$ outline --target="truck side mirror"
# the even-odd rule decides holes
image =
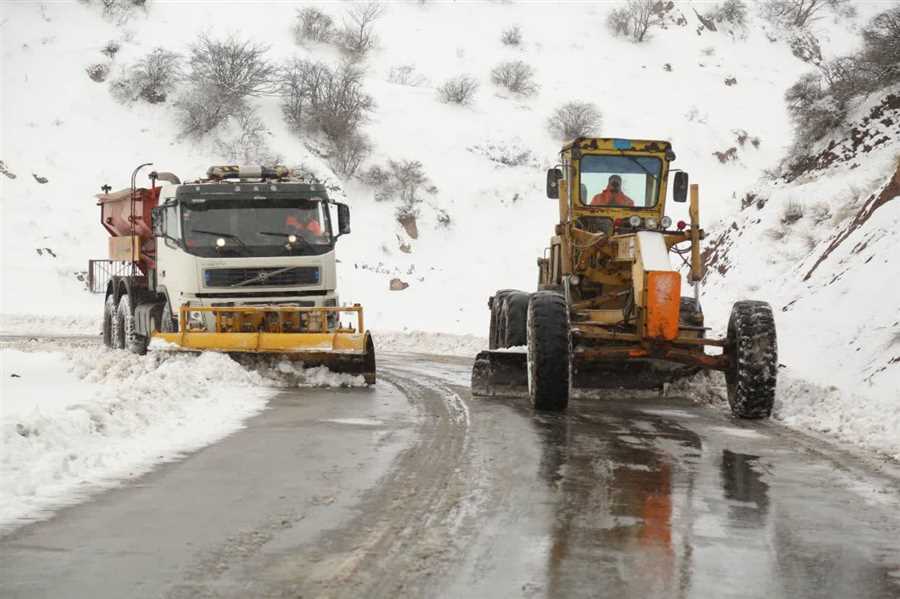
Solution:
[[[338,223],[339,235],[349,234],[351,232],[350,223],[350,211],[348,205],[341,203],[336,203],[338,210]]]
[[[154,237],[164,237],[165,233],[165,209],[162,207],[152,208],[151,215],[152,230]]]
[[[546,189],[547,197],[551,199],[559,199],[559,182],[562,178],[562,174],[561,170],[557,168],[547,170]]]
[[[675,173],[673,188],[673,199],[675,202],[682,203],[686,202],[689,183],[689,177],[687,172],[680,171]]]

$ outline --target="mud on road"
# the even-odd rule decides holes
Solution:
[[[21,528],[0,539],[0,596],[15,597],[871,597],[900,597],[900,495],[896,479],[843,452],[770,422],[736,422],[714,409],[697,407],[686,399],[576,400],[564,415],[534,415],[522,401],[472,399],[468,392],[469,360],[392,355],[381,360],[379,385],[371,390],[303,390],[282,393],[244,429],[207,448],[80,505],[61,509],[53,519]]]

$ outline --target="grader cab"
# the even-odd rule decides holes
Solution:
[[[697,289],[704,273],[700,250],[699,186],[689,184],[687,173],[669,168],[676,157],[668,141],[579,138],[563,147],[559,166],[547,172],[547,197],[559,201],[559,221],[544,256],[538,259],[538,291],[501,290],[489,299],[490,316],[489,349],[476,356],[471,385],[476,395],[527,395],[536,410],[566,410],[572,389],[593,388],[653,389],[703,369],[724,370],[732,413],[743,418],[769,417],[773,406],[777,364],[776,335],[771,307],[765,302],[741,301],[734,305],[725,339],[708,338]],[[672,170],[671,200],[685,203],[690,195],[690,225],[681,221],[674,228],[664,209]],[[692,295],[682,296],[682,274],[669,260],[673,254],[689,267],[687,282],[694,287]],[[705,347],[717,348],[717,353],[706,353]]]

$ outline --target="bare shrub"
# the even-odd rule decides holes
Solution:
[[[774,24],[784,27],[804,27],[808,24],[821,18],[826,12],[830,12],[839,17],[848,18],[856,15],[856,10],[849,0],[766,0],[761,7],[761,13],[764,18]]]
[[[111,40],[101,49],[101,53],[102,53],[111,59],[117,54],[121,47],[119,43],[115,40]]]
[[[607,18],[607,26],[614,35],[625,37],[630,36],[632,31],[632,18],[629,10],[625,7],[617,7],[610,12]]]
[[[215,140],[214,147],[220,158],[229,163],[271,165],[279,162],[279,157],[270,150],[267,139],[271,134],[264,124],[262,120],[253,109],[247,107],[227,119],[224,134]]]
[[[101,82],[105,81],[109,74],[110,68],[106,63],[97,63],[91,65],[86,68],[86,72],[91,79],[96,82]]]
[[[347,139],[367,120],[369,114],[374,108],[374,99],[363,91],[363,70],[351,64],[345,64],[334,71],[321,63],[311,63],[307,61],[296,60],[287,67],[283,92],[287,95],[283,108],[289,121],[295,125],[323,133],[333,143]]]
[[[585,102],[569,102],[557,108],[548,120],[548,128],[552,135],[564,141],[594,134],[600,129],[602,118],[600,111],[594,104]]]
[[[798,143],[802,145],[808,144],[820,139],[836,126],[842,122],[846,114],[846,104],[830,94],[821,76],[811,73],[803,76],[787,90],[785,97],[788,111],[794,123]]]
[[[498,64],[491,72],[491,79],[494,84],[504,87],[513,93],[525,96],[530,96],[537,92],[538,86],[534,81],[534,69],[529,65],[522,61],[509,61]]]
[[[723,164],[737,160],[737,147],[731,147],[723,151],[718,151],[712,152],[719,162]]]
[[[830,207],[826,204],[821,202],[813,205],[811,208],[811,212],[810,216],[815,225],[819,225],[830,221],[833,217]]]
[[[794,224],[803,218],[804,214],[804,210],[802,205],[792,201],[788,201],[783,207],[780,222],[786,226]]]
[[[297,43],[302,43],[306,41],[325,43],[331,42],[335,34],[334,21],[329,15],[314,7],[306,7],[297,11],[296,22],[294,26],[294,36]]]
[[[372,49],[377,45],[378,39],[374,32],[374,22],[384,14],[384,7],[378,2],[370,2],[365,4],[355,4],[348,10],[343,29],[339,36],[339,45],[347,53],[357,59],[361,59]]]
[[[104,17],[117,22],[123,23],[129,19],[135,10],[146,8],[147,0],[83,0],[84,3],[90,5],[99,5],[102,11]]]
[[[417,72],[414,65],[409,64],[395,66],[391,68],[388,77],[388,82],[404,86],[417,87],[424,85],[427,81],[425,77]]]
[[[612,10],[607,19],[607,26],[614,35],[626,36],[630,35],[632,40],[638,44],[646,40],[650,29],[663,25],[663,16],[667,8],[665,2],[658,0],[629,0],[626,4]]]
[[[741,0],[727,0],[716,5],[706,13],[706,17],[718,24],[727,24],[742,29],[746,27],[747,19],[747,8],[746,3]]]
[[[821,65],[823,58],[821,47],[817,37],[810,31],[803,29],[793,29],[788,39],[788,44],[791,49],[793,55],[803,61],[816,65]]]
[[[522,34],[520,26],[514,26],[503,31],[501,35],[501,42],[507,46],[520,46],[522,41]]]
[[[441,208],[436,208],[436,221],[438,228],[446,229],[452,227],[452,220],[450,214],[445,210]]]
[[[181,68],[181,56],[176,53],[160,48],[156,48],[127,70],[125,75],[119,78],[113,83],[112,92],[117,99],[124,102],[134,101],[140,99],[150,103],[160,103],[165,101],[168,95],[183,75]]]
[[[190,48],[189,64],[190,71],[186,78],[190,88],[174,105],[178,108],[182,135],[198,136],[207,133],[230,117],[236,115],[245,108],[245,98],[271,94],[277,89],[275,78],[277,70],[265,57],[268,48],[263,45],[230,37],[224,40],[214,40],[204,35]]]
[[[422,163],[415,160],[388,160],[387,165],[383,167],[376,165],[371,167],[359,178],[363,182],[376,188],[375,201],[382,201],[399,200],[398,217],[400,214],[418,216],[418,206],[423,200],[422,193],[434,194],[438,191],[431,183],[424,171]]]
[[[439,100],[444,103],[453,103],[463,105],[467,105],[471,103],[479,86],[478,82],[475,78],[468,75],[460,75],[446,81],[437,88],[437,92]]]
[[[269,47],[258,43],[242,40],[232,36],[222,40],[214,40],[202,34],[196,43],[190,47],[189,65],[191,70],[188,78],[193,85],[201,88],[214,89],[216,93],[231,100],[270,94],[276,89],[275,82],[277,68],[264,57]]]
[[[862,30],[863,44],[862,59],[868,66],[868,71],[874,79],[873,85],[878,87],[890,85],[900,80],[900,22],[900,6],[896,6],[875,16]]]
[[[351,177],[356,173],[360,166],[371,154],[372,146],[367,137],[355,131],[342,138],[330,141],[328,159],[329,164],[335,172],[345,177]]]

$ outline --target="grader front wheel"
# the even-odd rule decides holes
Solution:
[[[756,419],[770,417],[773,408],[778,365],[776,333],[774,319],[770,305],[760,301],[740,301],[734,304],[729,322],[726,343],[726,353],[729,358],[729,366],[726,375],[728,398],[733,415],[740,418]]]
[[[539,291],[530,296],[527,312],[527,337],[528,355],[527,360],[529,400],[536,410],[547,411],[564,411],[567,407],[569,397],[570,379],[569,323],[568,308],[565,298],[557,292]]]

